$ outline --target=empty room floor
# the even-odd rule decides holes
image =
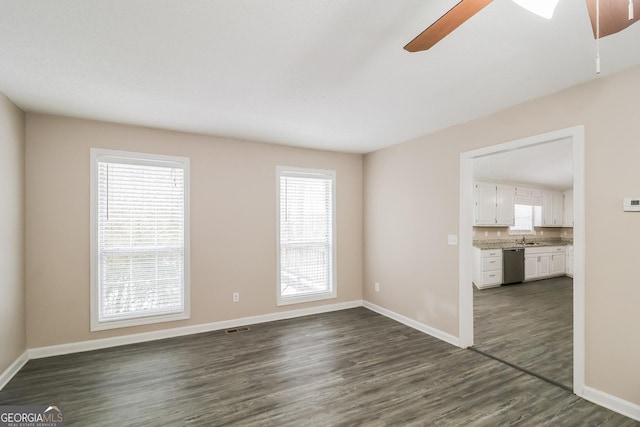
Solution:
[[[0,402],[4,405],[46,404],[62,406],[67,426],[156,425],[325,426],[348,425],[384,426],[461,425],[586,425],[637,426],[635,421],[581,399],[565,390],[472,351],[458,348],[363,308],[347,310],[250,326],[249,331],[230,334],[220,331],[29,361],[0,393]]]
[[[474,288],[474,348],[538,374],[572,389],[573,385],[573,280],[568,277],[555,278],[481,290]]]

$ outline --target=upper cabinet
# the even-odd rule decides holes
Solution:
[[[534,210],[534,227],[573,227],[573,190],[568,190],[563,192],[549,189],[502,184],[488,182],[476,181],[474,191],[475,204],[474,209],[474,226],[498,226],[502,227],[515,225],[515,203],[534,206],[541,206],[541,209]]]
[[[543,190],[542,219],[542,226],[547,227],[563,227],[563,194],[558,191]]]
[[[568,190],[563,193],[563,227],[573,227],[574,223],[573,214],[573,190]]]
[[[509,226],[514,225],[515,186],[500,184],[481,182],[476,182],[475,187],[475,226]]]
[[[514,186],[499,184],[496,187],[496,223],[502,225],[506,225],[510,226],[515,225],[515,212],[514,208],[515,202],[515,192],[516,190]]]
[[[527,187],[521,186],[516,187],[516,197],[527,200],[530,203],[535,205],[537,201],[541,200],[542,196],[543,190],[536,188]]]

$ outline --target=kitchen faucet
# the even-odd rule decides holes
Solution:
[[[522,244],[525,245],[526,244],[525,237],[524,235],[522,238]]]

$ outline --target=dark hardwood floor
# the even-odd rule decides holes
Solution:
[[[363,308],[250,326],[250,331],[226,335],[221,331],[30,361],[0,393],[0,405],[28,404],[61,405],[65,415],[65,426],[343,426],[350,425],[387,426],[480,425],[484,426],[511,425],[538,426],[542,425],[637,426],[635,421],[581,399],[567,391],[469,350],[460,349]]]
[[[481,290],[474,288],[474,347],[488,354],[509,362],[573,389],[573,280],[568,277],[555,278]]]

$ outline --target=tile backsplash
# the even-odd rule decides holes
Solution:
[[[473,240],[515,240],[522,239],[522,235],[509,235],[509,227],[473,227],[474,234],[473,236]],[[539,239],[562,238],[573,238],[573,228],[568,228],[535,227],[536,235],[525,235],[526,239]]]

